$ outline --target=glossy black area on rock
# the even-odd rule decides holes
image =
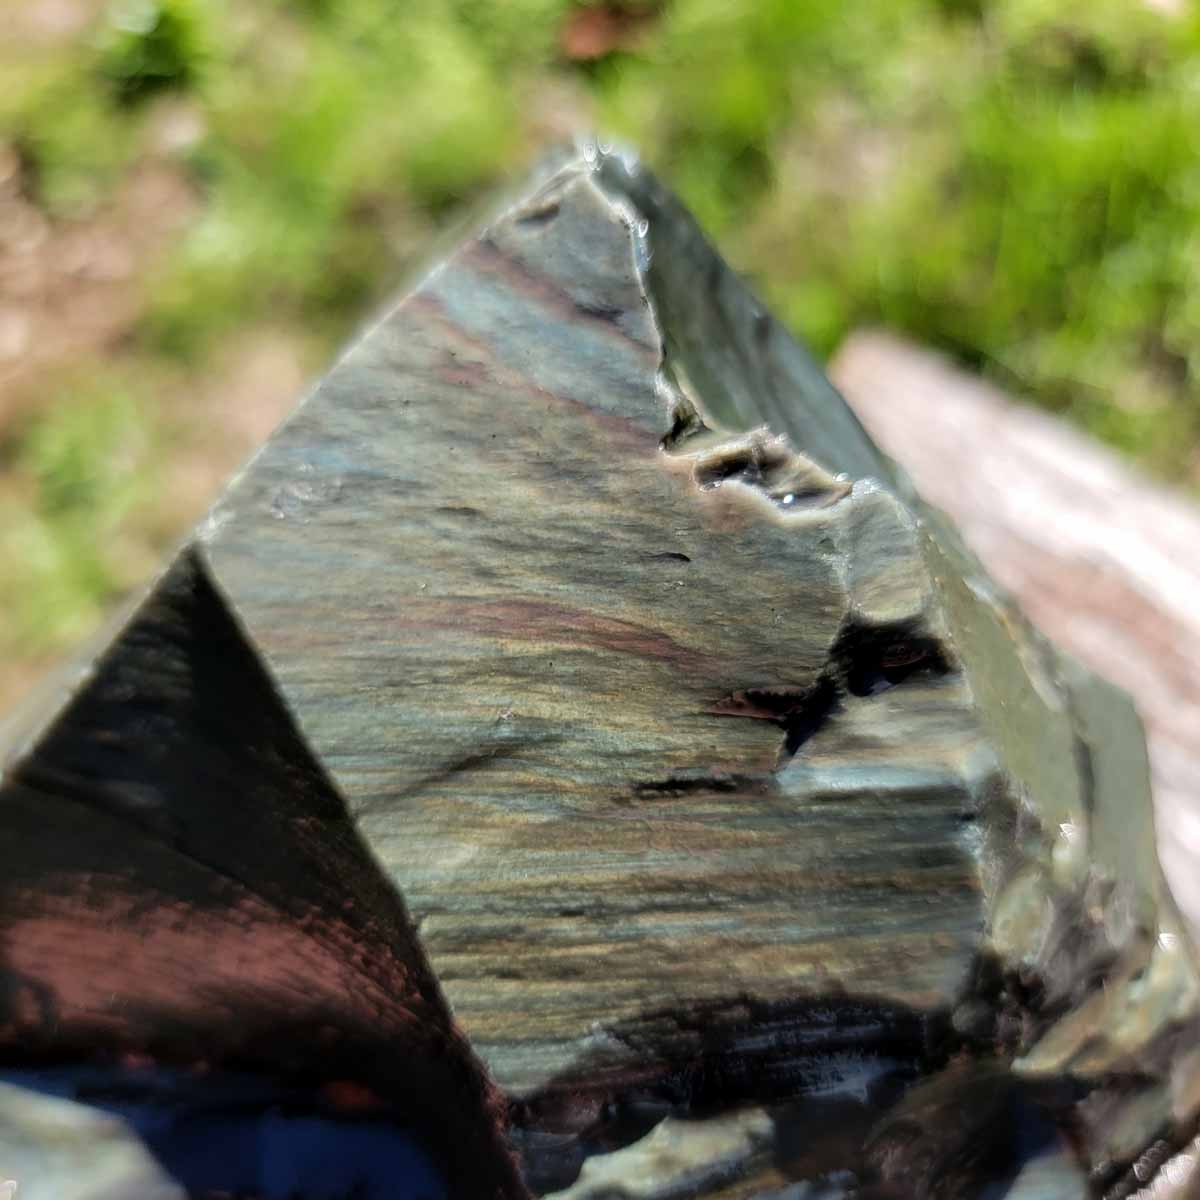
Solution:
[[[426,1141],[463,1195],[497,1195],[507,1174],[486,1081],[452,1024],[399,897],[379,871],[349,821],[344,803],[300,737],[268,677],[194,555],[185,551],[36,744],[6,773],[0,792],[0,923],[4,952],[0,1013],[0,1057],[10,1066],[83,1063],[153,1062],[191,1070],[238,1068],[319,1092],[351,1080],[396,1129]]]

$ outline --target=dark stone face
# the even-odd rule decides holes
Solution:
[[[0,1057],[23,1087],[51,1091],[50,1064],[110,1072],[93,1098],[132,1123],[155,1168],[180,1181],[198,1127],[251,1162],[343,1159],[361,1178],[303,1175],[313,1195],[371,1195],[377,1158],[460,1196],[921,1198],[1127,1196],[1193,1133],[1199,1106],[1196,963],[1157,870],[1141,731],[1127,700],[1045,645],[989,582],[950,528],[879,454],[817,368],[722,264],[672,197],[624,159],[589,152],[563,161],[429,275],[357,343],[237,480],[91,673],[14,754],[0,793],[0,953]],[[243,1186],[228,1175],[185,1178],[195,1194]],[[75,1165],[43,1146],[43,1168],[74,1181]],[[153,1141],[145,1113],[188,1113]],[[266,1197],[276,1176],[240,1175]]]
[[[449,1018],[401,900],[355,833],[344,802],[299,735],[259,660],[190,549],[171,567],[66,707],[7,773],[0,793],[4,964],[0,1045],[9,1072],[0,1074],[0,1143],[49,1194],[68,1195],[89,1156],[82,1148],[56,1163],[55,1125],[90,1127],[100,1119],[65,1104],[73,1100],[126,1121],[125,1135],[79,1134],[97,1139],[126,1195],[171,1178],[203,1195],[238,1192],[267,1197],[291,1195],[285,1183],[304,1165],[312,1196],[380,1195],[381,1162],[411,1163],[412,1183],[440,1176],[429,1156],[451,1158],[444,1129],[460,1124],[476,1154],[452,1169],[462,1188],[498,1187],[506,1160],[492,1126],[490,1090]],[[327,1159],[341,1169],[315,1169]]]

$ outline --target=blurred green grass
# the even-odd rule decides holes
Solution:
[[[17,149],[34,203],[54,222],[69,223],[103,211],[147,149],[163,103],[184,105],[198,133],[174,159],[198,199],[195,217],[143,280],[138,319],[101,361],[73,363],[45,381],[45,400],[0,429],[0,655],[53,654],[142,573],[173,531],[146,514],[171,483],[173,394],[210,369],[231,337],[263,324],[298,330],[316,366],[418,258],[432,231],[535,154],[551,132],[583,121],[630,141],[684,196],[725,252],[819,353],[829,355],[852,327],[882,323],[940,349],[1078,423],[1167,479],[1196,487],[1200,460],[1200,15],[1135,0],[885,0],[866,6],[835,0],[644,0],[607,8],[586,53],[572,51],[571,29],[598,15],[573,0],[260,0],[117,0],[81,36],[4,64],[0,136]]]

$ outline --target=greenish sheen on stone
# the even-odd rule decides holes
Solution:
[[[1195,1134],[1200,1104],[1197,961],[1157,867],[1142,732],[1128,700],[1041,640],[990,581],[955,533],[872,444],[818,367],[718,257],[676,200],[629,156],[586,148],[562,155],[369,328],[232,484],[152,597],[47,728],[19,745],[3,802],[83,803],[112,829],[92,850],[96,871],[135,826],[151,857],[176,854],[208,875],[170,902],[182,917],[200,900],[216,936],[236,944],[264,895],[319,986],[303,1000],[270,978],[250,998],[265,1021],[275,1005],[306,1016],[255,1056],[231,1030],[206,1027],[196,995],[158,994],[133,1030],[81,993],[75,1038],[183,1058],[200,1052],[329,1073],[294,1042],[325,1023],[353,1050],[346,1068],[410,1113],[420,1100],[397,1086],[408,1046],[437,1095],[457,1096],[492,1195],[935,1198],[1125,1196]],[[155,676],[156,609],[179,590],[204,593],[221,634],[253,660],[250,712],[279,712],[264,753],[230,754],[239,723],[209,718],[233,676],[167,724],[166,738],[207,740],[216,765],[199,788],[127,764],[118,752],[81,758],[62,729],[112,725],[127,756],[154,756],[155,738],[127,736],[123,722],[147,721],[138,671]],[[218,971],[203,994],[235,1016],[248,997]],[[208,632],[169,674],[189,696]],[[498,1137],[502,1110],[524,1182],[515,1182]],[[37,916],[36,874],[7,903]],[[368,1064],[373,1019],[392,1065]],[[0,1024],[20,1036],[28,1008],[11,1003]]]

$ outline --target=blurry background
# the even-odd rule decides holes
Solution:
[[[1200,20],[1183,0],[894,0],[692,0],[591,3],[539,0],[0,0],[0,709],[149,572],[230,472],[266,434],[342,340],[419,259],[433,232],[561,134],[595,126],[636,143],[779,313],[825,357],[856,327],[885,326],[933,347],[1106,440],[1167,481],[1200,491]]]

